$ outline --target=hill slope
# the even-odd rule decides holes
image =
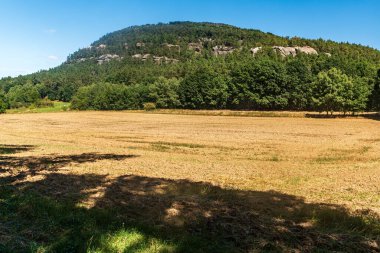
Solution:
[[[51,99],[70,101],[80,87],[102,82],[109,82],[135,88],[124,92],[137,94],[134,102],[128,106],[101,107],[89,106],[95,109],[116,109],[141,108],[144,102],[153,102],[163,107],[256,109],[317,109],[312,98],[316,96],[311,90],[319,73],[335,68],[339,69],[337,75],[345,75],[355,83],[359,80],[367,86],[365,92],[370,98],[365,109],[377,107],[374,98],[379,90],[377,72],[380,67],[380,52],[372,48],[359,45],[329,41],[282,37],[252,29],[241,29],[230,25],[207,23],[173,22],[168,24],[134,26],[108,34],[93,43],[90,47],[79,50],[70,55],[65,63],[54,69],[16,78],[3,78],[0,82],[0,86],[6,93],[14,86],[27,84],[36,87],[41,97],[47,96]],[[174,89],[178,101],[168,103],[157,101],[157,97],[168,100],[168,94],[151,95],[152,91],[149,87],[156,82],[166,83],[159,77],[179,79],[166,85]],[[195,77],[202,77],[201,71],[205,72],[201,83],[194,83]],[[156,87],[156,93],[164,88]],[[179,91],[176,86],[181,86]]]
[[[106,54],[115,54],[121,57],[125,57],[132,56],[136,54],[156,54],[162,56],[175,56],[181,60],[189,58],[191,51],[201,51],[202,55],[210,55],[214,52],[213,48],[223,46],[233,49],[240,49],[244,48],[249,49],[264,46],[309,46],[315,49],[319,52],[327,53],[333,55],[344,55],[348,57],[357,58],[364,56],[369,60],[374,61],[380,61],[380,52],[371,48],[347,43],[336,43],[331,41],[302,39],[297,37],[291,38],[284,38],[272,34],[250,29],[241,29],[230,25],[207,23],[177,22],[166,24],[135,26],[108,34],[96,41],[88,48],[82,49],[74,53],[67,58],[69,62],[96,57]]]

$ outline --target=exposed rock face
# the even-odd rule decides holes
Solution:
[[[74,62],[81,63],[79,62],[84,62],[88,59],[86,58],[82,58],[78,59]]]
[[[162,62],[164,59],[164,57],[154,56],[153,57],[154,62],[158,64],[162,63]]]
[[[203,37],[204,38],[200,38],[199,41],[204,43],[207,42],[211,42],[215,41],[211,38]]]
[[[140,54],[139,54],[132,55],[132,58],[137,59],[141,59],[142,57],[142,55]]]
[[[97,61],[99,65],[104,64],[102,63],[110,62],[112,60],[119,60],[123,59],[118,55],[114,54],[115,55],[110,54],[106,54],[104,55],[100,55],[102,56],[98,57]]]
[[[281,56],[285,57],[288,56],[293,56],[293,57],[297,55],[297,51],[295,47],[285,47],[279,46],[276,46],[272,47],[273,49],[281,54]]]
[[[105,54],[98,57],[82,58],[72,61],[78,63],[84,62],[88,60],[96,60],[99,65],[102,65],[103,63],[107,63],[111,61],[112,60],[120,60],[124,58],[116,54]]]
[[[153,61],[157,64],[168,63],[166,64],[173,63],[178,63],[179,61],[179,60],[171,58],[169,58],[165,56],[157,56],[149,54],[143,54],[145,55],[140,54],[136,54],[132,56],[132,58],[137,59],[143,61],[145,61],[149,59],[149,58],[153,59]]]
[[[318,55],[318,52],[313,48],[308,46],[298,47],[291,47],[273,46],[275,47],[271,47],[278,52],[284,57],[288,56],[292,56],[294,57],[298,54],[302,53],[310,55]]]
[[[171,44],[165,43],[161,45],[169,49],[172,49],[180,51],[180,46],[178,45]]]
[[[152,54],[145,54],[143,55],[142,56],[142,60],[145,61],[152,56],[150,55]]]
[[[179,60],[171,58],[169,58],[165,56],[164,57],[160,56],[153,56],[153,59],[156,64],[160,64],[165,63],[167,64],[172,63],[178,63],[179,61]]]
[[[299,54],[318,55],[318,51],[309,46],[298,46],[292,47],[276,46],[272,46],[272,49],[277,52],[284,57],[290,56],[294,57]],[[151,58],[156,64],[169,63],[177,63],[180,61],[173,58],[169,58],[165,56],[157,56],[149,54],[134,54],[131,58],[146,61]],[[71,61],[74,62],[83,62],[87,60],[96,60],[100,65],[104,63],[109,62],[112,60],[120,60],[123,58],[116,54],[104,54],[98,57],[82,58]],[[217,45],[211,48],[214,56],[224,56],[242,48],[243,47],[235,48],[230,46],[222,45]],[[214,41],[210,38],[201,38],[196,42],[188,43],[188,49],[194,51],[198,54],[200,54],[204,48],[205,43],[212,42]],[[180,51],[181,48],[180,45],[165,43],[161,45],[170,50],[174,49]],[[103,44],[98,45],[100,46],[91,46],[86,49],[90,50],[103,50],[107,48],[107,45]],[[263,50],[263,47],[255,47],[250,49],[252,56],[255,56],[259,51]],[[141,42],[136,42],[136,48],[141,48],[145,47],[145,43]],[[127,43],[123,44],[124,49],[129,50],[129,44]],[[331,53],[322,53],[329,57],[331,57]],[[241,39],[238,43],[244,43]]]
[[[105,44],[101,44],[96,48],[99,49],[105,49],[107,46]]]
[[[254,57],[262,48],[263,47],[254,47],[256,48],[251,48],[250,51]]]
[[[151,54],[136,54],[131,57],[135,59],[141,59],[139,60],[145,61],[151,57]]]
[[[280,55],[284,57],[291,56],[295,57],[298,54],[302,53],[310,55],[318,55],[318,52],[313,48],[309,46],[297,47],[287,47],[277,46],[273,46],[272,49],[276,51],[281,54]],[[262,51],[262,47],[258,47],[254,48],[249,49],[254,57],[261,49]],[[327,54],[330,55],[331,57],[331,54]]]
[[[155,63],[161,63],[164,59],[166,57],[157,56],[153,56],[153,59]]]
[[[188,49],[191,50],[195,51],[197,53],[201,53],[201,52],[203,48],[203,47],[202,43],[189,43],[188,45]]]
[[[79,63],[84,62],[88,60],[94,60],[95,58],[96,57],[91,57],[89,58],[81,58],[74,60],[66,62],[69,63]]]
[[[213,53],[215,56],[226,55],[231,53],[235,51],[236,50],[232,47],[222,46],[217,46],[213,47]]]
[[[307,46],[303,46],[305,47],[295,47],[295,48],[298,54],[299,53],[303,53],[311,55],[318,55],[318,53],[314,48]]]

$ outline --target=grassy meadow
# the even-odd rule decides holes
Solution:
[[[0,252],[333,252],[380,252],[380,121],[375,118],[338,118],[332,119],[295,117],[252,117],[253,115],[228,116],[190,115],[176,115],[169,111],[161,113],[121,112],[73,112],[0,115]]]
[[[53,101],[53,106],[43,107],[37,107],[33,106],[16,108],[12,109],[8,109],[6,112],[11,114],[24,113],[41,113],[58,112],[65,111],[69,110],[70,106],[70,103],[68,102],[57,101]]]

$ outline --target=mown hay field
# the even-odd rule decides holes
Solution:
[[[378,251],[380,234],[380,121],[372,119],[326,119],[271,117],[247,117],[157,114],[118,112],[65,112],[33,114],[8,114],[0,116],[0,168],[2,215],[0,222],[0,250],[21,251],[27,249],[45,251],[63,249],[68,245],[79,252],[177,252],[189,250],[202,252],[241,251],[280,251],[297,250],[304,251],[329,250]],[[58,213],[79,218],[72,223],[60,220]],[[37,207],[42,206],[39,214],[31,214]],[[98,218],[97,211],[105,213],[103,218]]]

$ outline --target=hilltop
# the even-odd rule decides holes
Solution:
[[[332,41],[302,39],[297,37],[289,38],[282,37],[252,29],[243,29],[229,25],[209,23],[177,22],[173,22],[168,24],[134,26],[108,34],[93,43],[89,47],[79,50],[68,57],[67,63],[80,62],[85,60],[96,59],[100,60],[106,56],[113,56],[114,59],[127,58],[129,57],[139,59],[138,55],[148,55],[154,57],[170,57],[179,60],[186,60],[195,55],[200,55],[205,57],[213,55],[223,55],[234,52],[236,50],[254,50],[256,54],[258,49],[264,47],[271,47],[286,55],[295,53],[296,47],[309,47],[315,51],[302,51],[308,53],[323,54],[356,58],[360,58],[360,56],[366,56],[368,60],[375,61],[380,61],[380,52],[374,49],[368,47],[346,43],[336,43]],[[295,49],[287,51],[291,48]]]

